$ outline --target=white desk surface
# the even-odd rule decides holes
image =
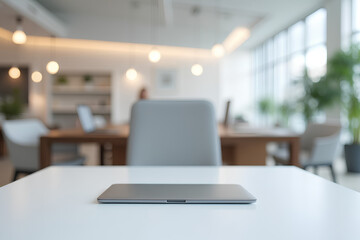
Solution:
[[[143,167],[122,167],[50,167],[0,188],[0,240],[21,239],[47,240],[90,239],[152,239],[156,240],[189,239],[232,239],[259,240],[264,239],[285,240],[300,239],[333,240],[360,239],[360,193],[350,190],[294,167]],[[98,204],[96,198],[113,183],[233,183],[240,184],[258,198],[257,203],[248,205],[217,205],[203,204],[199,205],[173,204]]]

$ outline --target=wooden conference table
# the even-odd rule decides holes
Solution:
[[[219,125],[218,130],[221,142],[222,152],[222,158],[225,163],[231,165],[265,165],[267,153],[266,150],[266,144],[270,142],[287,142],[289,146],[290,160],[290,165],[299,166],[299,146],[300,144],[298,135],[283,129],[251,129],[247,128],[235,130]],[[129,124],[109,126],[109,129],[114,129],[113,133],[102,134],[96,133],[85,133],[80,129],[54,130],[50,131],[47,135],[41,137],[40,142],[40,167],[44,168],[51,165],[51,147],[53,143],[92,143],[103,144],[108,143],[112,144],[112,153],[113,165],[126,165],[126,145],[129,132]]]
[[[269,239],[284,240],[349,240],[360,239],[360,193],[335,184],[301,169],[289,166],[274,167],[254,166],[198,167],[138,167],[116,166],[56,167],[52,166],[0,188],[0,239],[60,240],[69,239],[84,239],[88,240],[113,239],[200,240],[198,239],[215,240],[221,239],[234,240],[242,239],[251,240]],[[177,183],[188,184],[194,183],[203,184],[240,184],[257,198],[257,202],[253,204],[104,204],[98,204],[96,198],[113,183],[162,183],[173,184]]]

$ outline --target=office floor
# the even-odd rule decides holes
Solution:
[[[338,178],[338,183],[344,186],[354,190],[360,192],[360,174],[351,174],[346,172],[346,167],[344,159],[340,158],[335,161],[335,170],[337,174]],[[7,157],[2,157],[4,158],[0,158],[0,187],[9,183],[12,177],[13,172],[13,168],[10,161]],[[97,147],[91,144],[88,144],[81,146],[80,150],[82,154],[86,156],[87,161],[86,165],[97,165],[97,160],[98,152]],[[328,168],[319,168],[319,176],[330,180],[331,176]],[[269,165],[275,165],[270,157],[267,161]]]

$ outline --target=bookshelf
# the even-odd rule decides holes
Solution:
[[[85,104],[90,106],[94,115],[101,115],[108,121],[110,120],[111,112],[111,73],[79,72],[62,72],[54,76],[51,92],[51,98],[52,98],[50,110],[52,116],[53,124],[57,125],[64,128],[72,128],[77,126],[77,118],[76,107],[80,104]]]

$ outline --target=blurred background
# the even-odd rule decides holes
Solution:
[[[360,154],[359,145],[360,131],[359,68],[360,62],[358,44],[360,40],[360,0],[269,0],[105,0],[101,1],[91,0],[0,0],[0,123],[10,119],[39,118],[49,129],[65,129],[80,128],[75,107],[80,104],[88,105],[94,115],[99,116],[100,125],[112,124],[116,125],[129,123],[131,105],[141,98],[141,90],[146,89],[146,99],[206,99],[213,103],[218,121],[238,132],[251,131],[260,132],[264,129],[286,129],[302,135],[310,123],[334,123],[342,126],[338,153],[332,162],[339,177],[339,183],[359,191],[360,186]],[[4,140],[1,141],[0,185],[7,184],[11,180],[12,164],[7,153]],[[87,157],[87,164],[97,164],[98,149],[92,144],[81,144],[80,151]],[[281,145],[269,143],[267,147],[268,154],[267,165],[274,165],[274,157]],[[344,160],[343,144],[353,147],[350,155],[356,155],[353,160]],[[331,179],[329,169],[319,169],[319,176]]]

